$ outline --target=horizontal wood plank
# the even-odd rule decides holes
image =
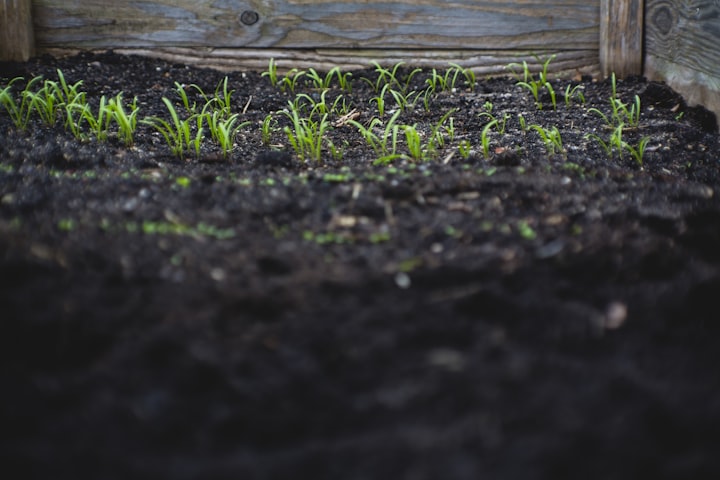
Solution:
[[[560,76],[590,75],[596,77],[599,73],[597,50],[546,51],[432,50],[380,49],[257,49],[250,48],[230,49],[196,48],[153,48],[149,49],[115,49],[115,53],[145,56],[162,59],[169,62],[200,66],[224,71],[239,70],[249,70],[262,71],[267,69],[269,60],[274,58],[281,73],[293,68],[327,70],[337,66],[344,70],[352,70],[368,68],[374,60],[383,65],[392,65],[401,61],[410,65],[428,68],[445,68],[451,62],[473,70],[477,75],[509,75],[508,64],[527,61],[531,70],[539,71],[542,66],[535,57],[542,59],[554,54],[558,56],[550,63],[550,73]],[[56,56],[76,54],[78,49],[51,48],[41,51]]]
[[[684,95],[690,104],[702,104],[720,116],[720,20],[720,3],[716,0],[646,0],[646,38],[645,75],[651,79],[664,81]]]
[[[469,0],[442,1],[438,0],[403,1],[343,0],[157,0],[142,2],[119,2],[115,0],[34,0],[37,41],[45,47],[121,48],[174,47],[332,48],[397,48],[542,49],[585,50],[598,48],[598,3],[579,0],[562,0],[551,2],[540,0],[520,0],[504,2]]]

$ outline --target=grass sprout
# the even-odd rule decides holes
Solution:
[[[458,72],[464,77],[465,81],[465,85],[470,91],[474,91],[476,83],[476,76],[472,69],[463,67],[458,64],[454,63],[450,63],[450,68],[448,71],[454,71],[453,78],[453,85],[451,85],[451,88],[456,88],[454,82],[457,77]]]
[[[632,147],[629,143],[623,142],[623,147],[632,157],[639,166],[643,166],[644,155],[648,144],[650,140],[650,138],[646,136],[640,139],[636,147]]]
[[[423,145],[421,135],[418,131],[415,124],[414,126],[404,125],[402,129],[405,135],[407,149],[410,158],[415,161],[421,161],[426,159],[426,150]]]
[[[554,89],[550,83],[548,77],[548,71],[550,63],[557,55],[552,55],[543,60],[536,56],[536,60],[542,64],[542,68],[538,74],[536,79],[531,71],[527,62],[523,60],[522,64],[514,63],[509,64],[508,67],[518,81],[517,85],[529,91],[534,99],[537,108],[542,110],[543,106],[539,98],[541,89],[545,88],[551,96],[551,101],[555,110],[557,106],[556,101],[556,95]],[[522,66],[522,76],[515,70]]]
[[[68,118],[72,118],[74,124],[74,115],[77,111],[78,115],[77,128],[79,129],[82,121],[85,121],[96,140],[102,142],[108,140],[110,124],[112,119],[112,115],[110,111],[107,107],[107,98],[104,94],[100,99],[96,116],[92,111],[91,107],[87,105],[72,104],[66,107]]]
[[[267,77],[273,87],[277,87],[279,83],[278,72],[277,65],[273,57],[269,59],[268,68],[265,72],[261,73],[261,77]]]
[[[306,75],[306,72],[298,69],[297,68],[293,68],[284,76],[280,82],[280,89],[284,92],[288,91],[293,94],[295,94],[298,85],[301,78]]]
[[[490,157],[490,141],[489,134],[491,129],[497,126],[498,121],[494,119],[487,123],[484,127],[481,133],[481,145],[483,153],[484,158],[487,159]]]
[[[469,141],[467,140],[463,140],[459,142],[458,147],[458,152],[463,159],[466,160],[470,157],[471,151],[471,145]]]
[[[193,148],[197,156],[199,156],[204,131],[203,126],[205,115],[201,115],[195,114],[185,119],[181,119],[175,107],[171,101],[164,96],[162,100],[166,107],[171,117],[172,123],[160,117],[153,116],[145,118],[141,122],[153,128],[163,136],[172,153],[180,158],[184,158],[184,153],[186,149]],[[193,121],[198,122],[195,131],[195,135],[192,134],[192,129],[191,125]]]
[[[452,109],[447,112],[432,126],[430,136],[428,143],[428,147],[431,152],[433,152],[439,148],[443,148],[445,145],[445,136],[449,137],[450,142],[455,138],[454,119],[450,116],[458,110],[456,109]]]
[[[308,69],[306,75],[314,88],[324,90],[331,89],[333,78],[337,80],[338,87],[342,90],[349,93],[352,89],[352,85],[350,79],[352,76],[351,72],[343,73],[340,68],[336,66],[333,68],[323,77],[313,68]]]
[[[292,107],[292,103],[289,102],[290,109],[282,112],[291,120],[291,125],[284,128],[283,130],[299,159],[303,161],[310,160],[317,162],[322,161],[322,148],[326,133],[331,127],[327,114],[323,114],[320,120],[315,121],[307,117],[300,117],[297,110]]]
[[[355,120],[349,120],[348,123],[356,127],[361,135],[369,146],[373,149],[377,157],[374,164],[387,164],[398,158],[403,157],[397,151],[398,135],[400,127],[396,122],[401,112],[399,110],[384,124],[379,118],[375,117],[370,121],[368,127]]]
[[[273,116],[273,114],[269,114],[265,116],[261,125],[261,140],[263,145],[267,146],[271,144],[273,134],[277,129],[277,120]]]
[[[28,82],[25,89],[19,93],[20,101],[18,102],[13,94],[14,84],[25,80],[21,77],[15,77],[0,91],[0,103],[6,110],[14,126],[22,131],[26,130],[30,121],[32,110],[32,97],[27,93],[31,91],[32,85],[41,80],[41,77],[35,77]]]
[[[606,141],[598,135],[593,133],[585,135],[585,138],[596,142],[608,157],[613,157],[616,153],[622,160],[623,152],[628,152],[638,165],[642,166],[646,149],[651,137],[646,136],[641,138],[636,146],[634,147],[624,140],[623,135],[625,125],[621,123],[614,128],[612,133]]]
[[[45,80],[43,85],[38,91],[30,91],[26,89],[24,93],[29,99],[30,103],[30,108],[36,112],[40,118],[42,122],[49,126],[55,125],[59,115],[64,109],[64,104],[61,98],[57,97],[57,83],[49,80]]]
[[[546,128],[536,124],[529,127],[536,131],[540,136],[545,146],[549,156],[552,156],[564,153],[563,143],[560,132],[557,127],[553,126],[549,128]]]
[[[565,88],[564,97],[567,108],[571,106],[573,99],[576,99],[581,105],[585,105],[585,97],[583,92],[584,86],[582,85],[577,85],[573,86],[569,84]]]
[[[405,63],[401,61],[390,68],[382,67],[377,61],[370,62],[375,68],[377,75],[375,82],[365,78],[363,80],[365,81],[374,89],[375,93],[380,93],[385,85],[389,85],[395,88],[405,95],[409,89],[412,80],[415,75],[423,71],[419,68],[413,70],[403,79],[399,78],[400,69]]]
[[[134,136],[137,126],[137,117],[139,110],[136,96],[129,105],[129,113],[123,104],[122,91],[113,98],[108,99],[107,106],[101,106],[101,109],[105,108],[110,119],[114,120],[118,128],[118,138],[127,146],[131,146],[134,142]]]
[[[494,125],[500,135],[504,135],[506,128],[507,121],[510,117],[510,113],[504,113],[501,118],[497,118],[492,112],[494,107],[492,103],[488,101],[484,105],[485,111],[477,115],[481,117],[486,117],[490,122],[495,121]]]
[[[598,114],[609,128],[614,128],[621,124],[629,128],[639,128],[641,112],[641,101],[639,96],[635,95],[632,102],[628,104],[622,101],[617,95],[616,75],[612,72],[611,77],[611,96],[609,101],[611,109],[610,117],[597,108],[591,108],[587,111]]]
[[[248,121],[238,123],[239,118],[239,114],[234,114],[227,118],[225,118],[222,111],[216,111],[206,116],[209,130],[213,139],[219,146],[224,157],[227,158],[234,145],[234,141],[239,131],[252,123]]]

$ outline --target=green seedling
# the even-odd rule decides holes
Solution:
[[[504,135],[505,133],[507,120],[510,118],[510,114],[505,112],[501,118],[496,118],[492,112],[493,108],[493,104],[489,101],[484,104],[485,111],[480,113],[479,116],[487,118],[490,121],[495,121],[495,125],[499,134]]]
[[[398,90],[390,89],[390,93],[393,97],[399,109],[403,111],[414,108],[414,106],[422,92],[417,92],[413,91],[406,94]]]
[[[530,128],[534,129],[541,137],[549,156],[553,156],[559,153],[563,153],[564,151],[561,135],[557,127],[545,128],[539,125],[531,125]]]
[[[330,140],[326,138],[326,144],[331,156],[334,160],[340,162],[343,158],[344,152],[342,148],[336,147],[334,143]],[[347,146],[347,142],[344,142],[345,146]]]
[[[177,82],[174,82],[175,90],[179,97],[183,105],[187,112],[191,114],[195,114],[199,113],[197,105],[194,101],[191,106],[187,90],[184,86]],[[198,85],[192,84],[187,88],[192,88],[196,90],[202,97],[206,98],[205,92]]]
[[[55,83],[53,87],[58,95],[65,104],[78,103],[85,103],[85,92],[80,92],[79,89],[83,82],[79,81],[71,85],[66,82],[64,75],[60,69],[56,70],[58,77],[59,83]]]
[[[573,99],[577,99],[577,100],[581,105],[585,105],[585,97],[583,92],[584,86],[582,85],[577,85],[573,87],[572,85],[568,84],[565,90],[564,97],[567,108],[571,106]]]
[[[376,97],[371,98],[369,101],[371,103],[375,102],[377,107],[379,117],[384,117],[385,113],[385,95],[390,86],[387,84],[382,87],[382,89]]]
[[[432,157],[436,156],[437,150],[445,146],[445,135],[451,136],[455,135],[451,126],[453,122],[451,116],[457,109],[452,109],[443,116],[431,129],[427,142],[423,143],[422,139],[422,135],[418,130],[416,125],[403,125],[399,127],[404,133],[409,158],[414,161],[425,161]],[[447,121],[449,125],[445,125]]]
[[[273,134],[277,129],[277,122],[274,118],[272,114],[267,114],[264,119],[261,126],[261,140],[263,145],[267,146],[271,144]]]
[[[317,89],[327,90],[331,88],[333,78],[337,79],[338,86],[342,91],[350,92],[352,88],[350,81],[352,74],[348,72],[346,73],[342,73],[341,69],[337,66],[332,69],[323,77],[314,69],[310,68],[306,74],[312,86]]]
[[[476,83],[476,76],[472,69],[463,67],[455,63],[450,63],[450,70],[454,69],[455,71],[459,73],[464,77],[465,81],[465,85],[470,91],[474,91]],[[454,81],[451,88],[455,88]],[[457,76],[457,74],[454,74],[454,80]]]
[[[360,123],[354,120],[349,120],[348,123],[356,127],[366,142],[374,151],[377,156],[374,164],[387,164],[402,156],[397,153],[397,139],[400,127],[396,122],[401,112],[399,110],[384,124],[379,118],[373,118],[367,127]],[[380,134],[375,133],[376,129]]]
[[[442,75],[435,69],[433,69],[430,77],[425,82],[433,95],[438,92],[451,91],[457,88],[458,80],[461,76],[465,78],[465,85],[472,90],[474,89],[475,81],[475,74],[470,69],[466,69],[454,63],[449,63],[450,67],[446,70],[444,75]]]
[[[65,106],[65,115],[66,121],[65,123],[66,127],[72,134],[75,138],[81,141],[87,141],[87,136],[84,132],[82,123],[83,124],[84,119],[82,113],[83,109],[90,108],[88,105],[82,105],[73,104]]]
[[[0,90],[0,103],[6,110],[14,126],[23,131],[27,129],[33,109],[32,104],[32,98],[29,94],[34,84],[41,80],[41,77],[35,77],[28,82],[24,90],[20,92],[20,103],[17,102],[13,93],[13,88],[15,83],[23,81],[23,77],[16,77],[11,80],[4,89]]]
[[[348,72],[342,73],[339,67],[335,67],[327,74],[331,76],[334,72],[339,88],[343,91],[349,93],[352,91],[352,83],[351,81],[352,73]]]
[[[277,65],[273,57],[269,61],[268,68],[265,72],[261,73],[261,77],[267,77],[270,81],[270,82],[273,87],[277,87],[279,83],[278,73],[277,69]]]
[[[246,126],[251,125],[249,121],[238,123],[239,114],[232,114],[229,118],[225,118],[222,111],[216,111],[206,116],[209,130],[214,141],[220,146],[223,157],[227,158],[234,145],[234,141],[239,131]]]
[[[518,114],[518,122],[522,132],[527,132],[528,129],[527,124],[525,117],[521,114]]]
[[[104,94],[100,99],[97,111],[97,115],[94,115],[89,105],[80,105],[74,104],[67,107],[67,116],[74,118],[74,113],[79,112],[78,126],[84,120],[97,141],[103,142],[107,140],[109,135],[109,129],[112,118],[112,114],[108,108],[107,98]]]
[[[445,145],[445,136],[447,135],[451,142],[455,138],[454,118],[450,116],[458,110],[454,108],[447,112],[440,118],[436,124],[432,126],[430,136],[428,143],[428,150],[433,153],[439,148],[443,148]]]
[[[521,237],[527,240],[533,240],[537,238],[537,234],[534,229],[530,226],[528,222],[524,220],[520,220],[522,221],[518,221],[517,226],[518,233],[522,236]]]
[[[17,128],[21,127],[25,128],[26,124],[18,120],[22,117],[18,117],[19,108],[12,92],[13,84],[24,79],[23,77],[14,77],[0,92],[0,103],[9,115]]]
[[[641,101],[639,96],[635,95],[632,103],[628,104],[624,103],[617,95],[616,75],[612,72],[611,77],[611,97],[609,101],[611,108],[610,118],[600,110],[596,108],[591,108],[587,111],[598,114],[603,120],[609,128],[614,128],[621,124],[625,125],[628,128],[639,128],[641,112]]]
[[[553,110],[557,110],[557,104],[556,93],[550,82],[545,82],[543,87],[547,90],[550,95],[551,99],[551,103],[553,107]]]
[[[610,100],[612,112],[610,118],[600,110],[596,108],[591,108],[587,111],[598,114],[609,128],[622,124],[630,128],[637,128],[639,124],[641,110],[640,105],[640,98],[636,95],[633,103],[629,105],[616,98]]]
[[[297,94],[291,103],[291,109],[307,114],[311,118],[324,115],[343,115],[349,111],[349,107],[342,95],[338,95],[333,101],[331,105],[327,101],[326,97],[328,90],[323,90],[318,101],[314,97],[304,93]]]
[[[552,102],[554,108],[556,108],[555,92],[548,78],[548,70],[550,62],[557,56],[553,54],[543,61],[536,56],[536,60],[542,64],[542,69],[538,74],[538,78],[535,78],[530,70],[528,63],[524,60],[522,64],[512,63],[507,66],[518,81],[517,85],[529,91],[534,99],[537,108],[541,110],[543,106],[539,99],[540,91],[543,87],[549,92]],[[522,66],[522,77],[515,69]]]
[[[622,157],[623,143],[623,134],[624,124],[621,123],[616,126],[607,141],[603,140],[599,135],[592,133],[586,134],[584,138],[593,140],[600,146],[608,157],[612,157],[615,150]]]
[[[463,159],[466,160],[470,157],[471,149],[471,145],[469,141],[467,140],[463,140],[459,142],[458,147],[458,152]]]
[[[280,89],[284,92],[288,91],[294,95],[298,85],[301,78],[306,75],[306,71],[299,70],[296,68],[292,68],[283,78],[280,82]]]
[[[423,105],[426,112],[430,112],[431,110],[431,105],[432,101],[436,96],[434,92],[431,88],[426,88],[423,94]]]
[[[213,110],[219,110],[224,118],[228,119],[232,116],[231,109],[231,97],[235,90],[228,90],[228,78],[226,75],[223,80],[220,81],[214,92],[214,98],[206,100],[206,105],[213,102]]]
[[[426,83],[428,86],[428,90],[425,92],[428,93],[435,94],[435,93],[444,91],[448,90],[446,78],[442,75],[438,73],[436,69],[433,68],[430,77],[426,79]]]
[[[188,188],[191,184],[191,179],[188,177],[184,176],[180,176],[175,179],[175,184],[182,188]]]
[[[627,151],[639,166],[643,164],[645,152],[650,139],[649,137],[642,137],[635,148],[623,139],[624,124],[621,123],[614,128],[613,132],[606,141],[596,134],[586,134],[584,138],[593,140],[600,146],[608,157],[612,157],[616,153],[622,160],[623,152]]]
[[[282,111],[291,120],[291,126],[286,126],[283,130],[296,153],[301,161],[312,160],[319,163],[322,159],[322,148],[326,133],[330,128],[330,123],[327,118],[329,115],[325,114],[317,121],[304,117],[300,117],[297,110],[293,108],[292,103],[289,102],[290,111]]]
[[[149,117],[142,120],[141,122],[150,126],[159,132],[163,137],[174,155],[183,158],[186,149],[192,147],[195,151],[196,155],[199,156],[204,131],[203,126],[205,115],[192,115],[186,119],[181,119],[177,111],[171,101],[164,96],[162,99],[172,119],[172,124],[161,117]],[[192,129],[191,125],[193,121],[197,122],[194,137],[192,134]]]
[[[129,107],[129,114],[125,109],[122,99],[122,91],[113,98],[110,98],[107,104],[107,112],[111,119],[114,120],[118,127],[118,138],[127,146],[131,146],[134,142],[134,136],[137,125],[137,117],[139,110],[137,103],[137,98],[135,97]]]
[[[450,117],[449,119],[449,123],[447,127],[443,126],[439,127],[437,131],[439,132],[441,128],[445,130],[445,132],[448,136],[450,141],[454,141],[455,137],[455,128],[454,117]],[[453,113],[457,109],[454,109],[450,112]],[[443,146],[445,145],[440,145]]]
[[[399,70],[405,62],[398,62],[390,69],[382,67],[378,62],[374,61],[370,63],[375,66],[375,70],[378,75],[375,82],[365,78],[363,80],[365,81],[374,89],[375,93],[380,93],[384,86],[387,85],[393,86],[404,95],[407,93],[413,77],[422,71],[419,67],[411,71],[403,81],[399,78]]]
[[[30,108],[35,110],[46,125],[54,125],[58,118],[62,117],[66,111],[68,105],[81,105],[85,104],[85,93],[79,91],[82,81],[77,82],[72,85],[68,84],[61,70],[57,69],[58,81],[45,80],[42,87],[35,92],[31,91],[26,88],[23,94],[29,97],[30,104]],[[69,127],[66,122],[66,127]]]
[[[489,133],[491,129],[497,126],[498,120],[492,120],[486,124],[483,129],[481,133],[481,145],[483,153],[484,158],[487,159],[490,157],[490,142]]]
[[[419,97],[420,93],[414,91],[406,94],[399,90],[392,89],[390,84],[386,84],[382,88],[379,94],[370,100],[371,103],[375,102],[378,109],[378,113],[381,117],[384,116],[386,108],[385,96],[389,92],[395,101],[398,108],[403,111],[407,109],[413,108]]]
[[[231,98],[234,91],[228,89],[228,77],[226,76],[218,84],[212,96],[208,95],[200,86],[193,84],[186,87],[175,81],[175,90],[179,97],[186,111],[192,115],[199,114],[211,114],[216,111],[220,111],[226,119],[231,115]],[[191,103],[189,94],[187,89],[192,89],[204,100],[201,109],[195,101]]]
[[[49,126],[54,125],[64,108],[64,104],[61,98],[57,97],[57,86],[56,82],[45,80],[43,86],[38,90],[34,92],[26,90],[25,93],[29,98],[31,109],[37,113],[42,122]]]
[[[426,157],[426,151],[423,146],[420,133],[417,130],[416,125],[410,126],[405,124],[402,128],[405,134],[406,144],[410,159],[417,161],[423,161]]]
[[[630,153],[633,158],[639,166],[643,166],[644,155],[648,144],[650,140],[650,138],[646,136],[641,138],[636,147],[632,147],[629,143],[623,142],[623,148]]]

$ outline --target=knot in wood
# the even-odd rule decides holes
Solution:
[[[256,12],[251,10],[247,10],[241,13],[240,20],[244,25],[250,26],[258,22],[259,18],[259,14]]]

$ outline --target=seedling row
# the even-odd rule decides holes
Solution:
[[[471,70],[453,63],[443,70],[409,69],[401,62],[387,68],[374,61],[362,77],[335,67],[326,73],[294,69],[282,75],[272,59],[262,77],[286,99],[284,107],[265,112],[254,111],[251,95],[240,99],[226,77],[209,93],[196,84],[186,85],[174,82],[169,94],[161,97],[162,112],[143,116],[137,97],[127,98],[122,92],[93,99],[83,90],[83,80],[69,83],[60,69],[56,79],[14,77],[0,88],[0,109],[19,131],[42,127],[61,127],[82,142],[106,142],[113,138],[127,148],[134,145],[140,132],[157,137],[170,154],[179,158],[200,157],[211,151],[228,160],[240,144],[257,141],[266,149],[291,150],[302,163],[342,162],[349,151],[375,163],[447,161],[454,157],[467,159],[474,155],[488,160],[509,150],[520,156],[528,144],[540,144],[548,157],[564,162],[573,155],[566,150],[564,135],[584,127],[553,124],[528,118],[546,118],[532,113],[565,109],[580,109],[602,127],[580,131],[581,139],[613,158],[632,158],[639,166],[643,163],[651,138],[640,134],[643,108],[639,96],[624,100],[618,93],[615,76],[610,77],[611,89],[605,105],[586,106],[582,83],[549,79],[548,70],[554,56],[540,61],[541,71],[533,73],[526,62],[510,64],[506,68],[516,82],[518,98],[525,97],[534,112],[511,111],[497,107],[492,98],[485,96],[480,109],[444,105],[444,99],[457,96],[476,101],[481,97],[477,90],[481,84]],[[523,133],[523,142],[504,138],[510,125]],[[364,95],[354,94],[360,88]]]

